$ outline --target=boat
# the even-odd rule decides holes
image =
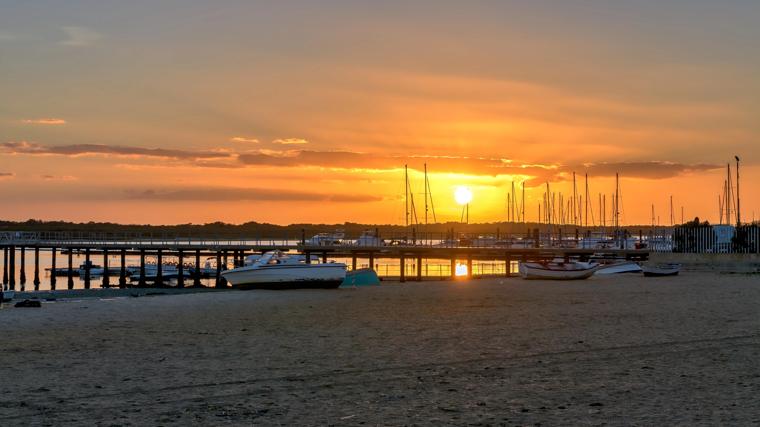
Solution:
[[[377,237],[376,233],[370,230],[365,230],[356,241],[355,244],[358,246],[373,247],[384,246],[383,240]]]
[[[346,276],[341,285],[342,286],[348,287],[367,286],[380,285],[380,280],[374,269],[370,268],[360,268],[362,269],[353,270],[346,273]]]
[[[280,251],[270,251],[261,256],[253,264],[224,271],[221,274],[231,286],[243,289],[285,289],[308,288],[338,288],[346,277],[346,264],[333,262],[325,263],[306,263],[306,258],[302,255],[287,254]]]
[[[681,266],[680,264],[668,263],[669,264],[664,264],[644,265],[642,268],[644,275],[648,277],[653,277],[674,276],[679,274]]]
[[[5,290],[2,289],[2,285],[0,283],[0,302],[9,302],[13,299],[15,295],[15,291],[7,289]]]
[[[333,233],[319,233],[308,240],[307,243],[308,245],[317,246],[329,246],[342,245],[345,234],[343,230],[337,230]]]
[[[599,264],[593,263],[573,261],[569,262],[557,262],[553,261],[544,263],[530,262],[520,263],[519,268],[521,276],[525,279],[562,280],[580,280],[589,278],[600,268]]]
[[[615,262],[608,264],[603,264],[599,267],[595,273],[597,275],[622,274],[623,273],[642,273],[642,267],[637,263],[633,261],[622,261],[620,262]]]

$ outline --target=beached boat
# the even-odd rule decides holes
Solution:
[[[220,274],[233,286],[246,289],[284,289],[307,288],[338,288],[346,276],[346,265],[342,263],[306,263],[305,257],[301,255],[289,255],[279,251],[271,251],[264,254],[252,264],[246,266],[224,271]]]
[[[15,295],[15,291],[13,290],[7,290],[9,289],[4,290],[2,289],[2,285],[0,283],[0,302],[9,302],[13,299]]]
[[[577,280],[586,279],[593,275],[600,265],[593,263],[579,262],[556,262],[538,263],[528,262],[519,264],[519,269],[521,276],[525,279],[560,280]]]
[[[642,267],[637,263],[633,261],[622,261],[608,264],[604,264],[599,267],[595,273],[597,275],[621,274],[624,273],[642,273]]]
[[[668,263],[670,264],[666,264],[644,265],[642,268],[644,275],[648,277],[653,277],[674,276],[679,274],[681,266],[680,264]]]
[[[370,268],[363,268],[347,272],[346,276],[341,286],[351,287],[380,285],[380,279],[374,269]]]

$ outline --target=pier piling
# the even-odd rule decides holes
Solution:
[[[405,258],[403,253],[401,253],[400,256],[400,282],[405,282]]]
[[[450,275],[452,280],[456,279],[456,258],[452,257],[450,260]]]
[[[369,251],[369,258],[368,263],[369,261],[369,267],[373,269],[375,268],[374,263],[374,252]]]
[[[3,247],[3,270],[2,285],[4,286],[8,284],[8,251],[7,247]]]
[[[90,289],[91,281],[91,269],[90,250],[88,247],[85,251],[85,260],[84,281],[84,285],[85,289]]]
[[[193,285],[195,287],[200,287],[201,285],[201,280],[200,282],[201,275],[200,254],[200,250],[196,250],[195,253],[195,267]]]
[[[215,283],[215,287],[219,288],[222,287],[221,284],[221,267],[222,269],[221,261],[222,263],[221,256],[221,252],[217,251],[216,254],[216,266]]]
[[[352,252],[352,271],[355,271],[357,268],[357,256],[355,252]]]
[[[311,264],[311,252],[309,251],[304,251],[305,261],[306,264]]]
[[[163,286],[163,257],[162,250],[158,248],[157,252],[156,269],[156,276],[154,286],[161,287]]]
[[[121,288],[125,288],[126,286],[126,251],[127,250],[123,249],[121,250],[120,261],[119,287]]]
[[[15,290],[15,247],[11,245],[9,252],[9,278],[8,285],[10,290]]]
[[[138,287],[144,287],[146,286],[145,275],[145,251],[144,249],[140,249],[140,255],[139,253],[140,259],[139,272]]]
[[[39,247],[35,247],[34,250],[34,276],[33,280],[34,290],[37,291],[39,290],[40,281],[39,270]]]
[[[472,257],[469,253],[468,255],[467,258],[467,278],[470,279],[473,277],[472,268]]]
[[[25,263],[25,256],[26,248],[21,246],[20,251],[20,267],[19,278],[20,290],[24,292],[26,282]]]
[[[67,285],[68,289],[73,289],[74,285],[73,276],[73,249],[69,247],[68,254],[68,258],[67,281]]]
[[[177,266],[178,270],[177,287],[180,288],[184,288],[184,254],[182,249],[178,249],[178,264]]]
[[[56,288],[56,253],[56,249],[54,246],[51,250],[51,263],[50,280],[50,284],[51,290],[55,290]]]
[[[108,248],[103,248],[103,263],[102,288],[106,288],[110,287],[109,270]]]
[[[423,256],[419,255],[417,257],[417,281],[420,282],[422,281],[422,257]]]

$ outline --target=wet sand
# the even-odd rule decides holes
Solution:
[[[574,425],[745,424],[760,423],[760,276],[687,273],[677,278],[597,277],[581,282],[529,282],[518,279],[487,279],[459,282],[389,283],[380,287],[318,291],[236,291],[178,295],[62,300],[42,304],[42,309],[0,309],[3,340],[0,347],[0,425],[278,425],[402,425],[407,424]]]

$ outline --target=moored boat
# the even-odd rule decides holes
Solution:
[[[621,274],[624,273],[642,273],[642,267],[637,263],[633,261],[622,261],[608,264],[604,264],[599,267],[595,273],[597,275]]]
[[[644,265],[642,268],[644,275],[648,277],[655,277],[674,276],[679,274],[681,266],[680,264],[668,263],[669,264],[664,264]]]
[[[338,288],[346,277],[346,264],[333,262],[325,263],[306,263],[306,258],[301,255],[291,255],[278,251],[270,251],[263,255],[250,265],[229,270],[223,271],[222,276],[234,287],[245,289],[285,289],[308,288]]]
[[[519,265],[519,269],[521,276],[525,279],[552,280],[579,280],[586,279],[593,275],[599,267],[597,263],[575,262],[550,262],[544,263],[526,262]]]
[[[3,287],[0,283],[0,302],[9,302],[13,299],[15,295],[15,291],[13,290],[8,290],[10,289],[3,290]]]

